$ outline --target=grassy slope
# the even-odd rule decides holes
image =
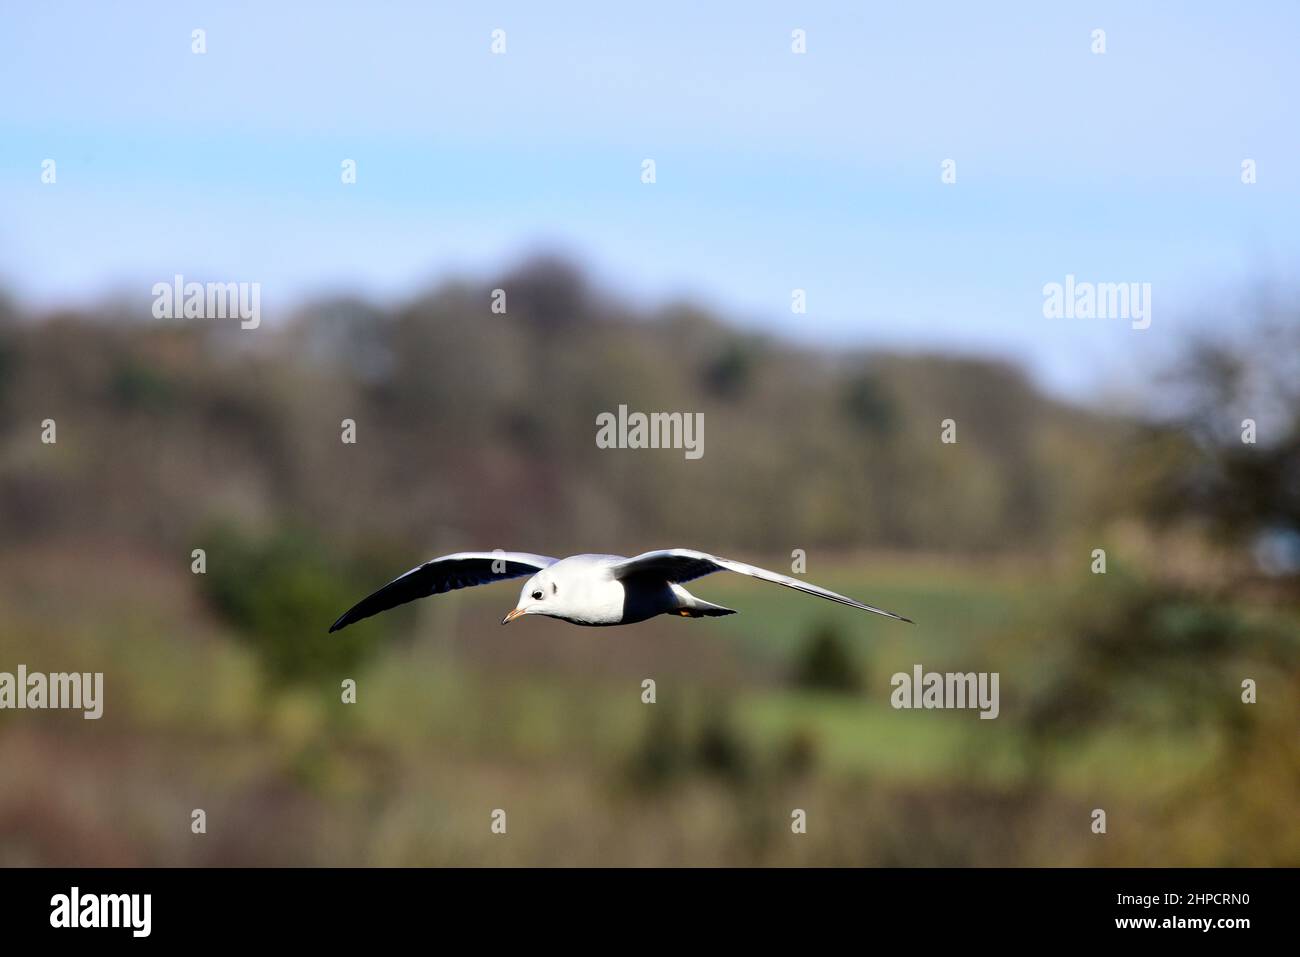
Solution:
[[[0,715],[0,758],[29,770],[0,786],[0,832],[38,833],[40,821],[92,801],[104,828],[134,835],[130,843],[102,842],[99,861],[323,860],[334,852],[345,860],[402,863],[557,860],[564,850],[545,842],[504,852],[460,834],[462,826],[477,834],[483,801],[531,809],[548,842],[562,832],[575,860],[597,861],[610,853],[645,862],[788,860],[787,851],[705,844],[714,833],[702,823],[735,803],[763,821],[791,783],[749,784],[729,798],[706,779],[687,778],[670,791],[641,793],[626,777],[644,742],[651,710],[639,700],[642,677],[659,681],[657,715],[677,710],[691,723],[720,702],[755,766],[774,768],[793,737],[813,741],[816,776],[797,792],[843,814],[900,815],[894,806],[877,806],[893,788],[921,788],[926,795],[1013,787],[1023,774],[1014,704],[1016,676],[1050,636],[1022,641],[1006,635],[1032,634],[1041,595],[1013,573],[974,566],[861,561],[817,571],[809,579],[914,616],[912,628],[754,582],[721,576],[698,583],[697,592],[743,611],[719,622],[661,621],[607,632],[532,621],[505,630],[495,623],[514,593],[488,588],[447,600],[436,628],[455,630],[454,640],[428,629],[433,618],[413,616],[413,642],[392,649],[359,678],[359,703],[340,706],[336,684],[267,698],[248,651],[223,637],[181,575],[82,557],[99,577],[92,605],[56,602],[59,578],[89,572],[55,556],[13,572],[9,620],[0,630],[5,663],[60,671],[70,659],[107,672],[106,717],[89,723],[70,715]],[[1143,800],[1178,791],[1211,758],[1214,743],[1190,735],[1157,741],[1113,732],[1066,756],[1051,786],[1063,801]],[[1004,672],[1002,719],[981,722],[973,713],[895,711],[888,706],[889,675],[916,662],[938,669],[990,668]],[[791,689],[783,673],[800,636],[827,619],[842,627],[869,677],[858,697],[812,694]],[[247,831],[217,853],[159,833],[160,817],[184,820],[193,806],[204,806]],[[831,843],[810,852],[815,860],[883,860],[867,847],[848,851]],[[628,822],[655,818],[664,842],[627,835]],[[18,841],[6,860],[49,860],[51,854]],[[1058,862],[1046,845],[1010,860]],[[946,838],[935,838],[934,861],[946,858]]]

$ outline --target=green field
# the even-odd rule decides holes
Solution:
[[[362,670],[271,690],[262,679],[256,645],[236,640],[211,615],[191,576],[108,568],[95,612],[51,599],[64,565],[52,562],[24,569],[26,591],[0,637],[10,658],[53,671],[72,658],[106,672],[106,715],[98,723],[63,714],[39,725],[0,716],[0,758],[30,768],[0,784],[0,808],[27,837],[5,843],[3,864],[49,859],[42,835],[75,825],[86,831],[91,863],[247,862],[360,863],[705,863],[1134,862],[1143,842],[1096,840],[1086,825],[1093,806],[1197,863],[1228,853],[1214,830],[1214,802],[1230,799],[1215,778],[1227,765],[1221,727],[1099,720],[1076,739],[1054,744],[1048,762],[1032,756],[1025,704],[1060,639],[1042,625],[1067,584],[1027,586],[1023,569],[879,559],[850,561],[809,574],[809,579],[915,617],[914,627],[821,603],[771,585],[720,576],[693,583],[698,594],[742,610],[717,621],[660,620],[624,629],[577,629],[543,619],[497,625],[515,590],[491,587],[419,604],[401,618],[386,646]],[[1002,715],[981,721],[975,711],[900,711],[889,706],[890,676],[917,663],[936,669],[999,671]],[[791,675],[808,636],[821,627],[839,635],[861,685],[851,694],[802,688]],[[1233,837],[1278,860],[1294,860],[1295,847],[1250,833]],[[1270,775],[1240,784],[1266,805],[1291,785]],[[494,843],[485,823],[495,807],[509,810],[511,841]],[[817,827],[792,844],[787,820],[792,808],[805,808]],[[184,823],[195,806],[210,815],[207,840],[190,835]],[[1288,706],[1259,705],[1261,721],[1287,720]],[[357,680],[357,703],[340,703],[342,679]],[[642,703],[642,680],[656,681],[656,703]],[[314,620],[311,640],[332,641]],[[131,600],[148,586],[150,602]]]

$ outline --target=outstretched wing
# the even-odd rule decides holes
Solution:
[[[649,552],[622,561],[612,567],[613,576],[619,580],[642,576],[660,577],[668,582],[683,583],[719,571],[730,571],[767,581],[863,610],[910,623],[911,619],[855,600],[831,591],[787,576],[740,562],[718,557],[690,549],[669,549]]]
[[[358,621],[416,599],[463,588],[503,580],[529,576],[555,563],[555,558],[525,553],[497,551],[493,552],[463,552],[436,558],[409,571],[360,601],[336,620],[329,630],[331,634]]]

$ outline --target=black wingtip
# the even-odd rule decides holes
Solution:
[[[347,620],[347,615],[346,613],[335,621],[328,630],[328,633],[332,634],[342,629],[352,622]]]
[[[899,620],[900,620],[909,624],[916,624],[913,620],[907,617],[899,616]]]

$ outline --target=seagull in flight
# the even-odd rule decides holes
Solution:
[[[329,629],[331,633],[399,605],[428,596],[477,585],[528,576],[516,606],[502,620],[503,626],[524,615],[542,615],[585,626],[610,626],[640,622],[665,613],[688,618],[727,616],[735,610],[701,600],[688,592],[681,584],[722,570],[738,573],[911,624],[909,619],[791,577],[732,560],[689,549],[654,550],[631,558],[611,555],[583,554],[561,559],[519,552],[461,552],[437,558],[418,566],[369,595],[339,617]]]

